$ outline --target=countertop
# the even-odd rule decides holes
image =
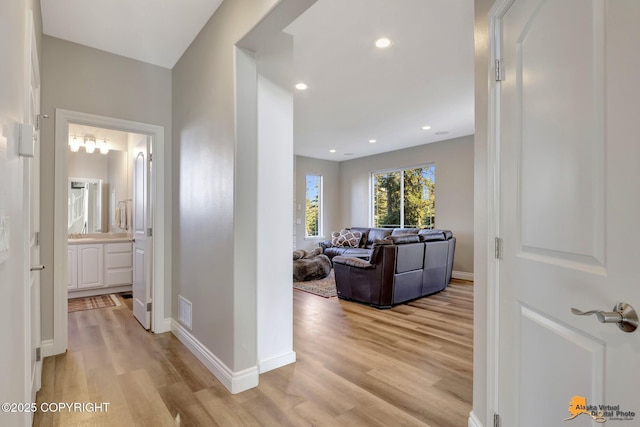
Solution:
[[[73,245],[83,244],[106,243],[121,243],[132,242],[133,240],[132,236],[128,234],[124,233],[116,233],[112,234],[106,233],[97,233],[93,234],[70,235],[68,239],[68,244]]]

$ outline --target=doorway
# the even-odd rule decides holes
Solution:
[[[151,229],[156,231],[152,244],[152,268],[151,275],[154,279],[151,292],[153,296],[151,320],[151,331],[155,333],[170,331],[170,296],[171,292],[168,279],[171,273],[169,258],[167,250],[170,246],[170,189],[164,183],[170,169],[166,163],[168,149],[164,142],[164,128],[160,126],[66,110],[56,109],[55,155],[55,182],[56,194],[54,208],[54,341],[45,351],[45,355],[59,354],[67,350],[67,340],[68,258],[67,246],[68,236],[68,220],[67,189],[69,173],[69,134],[74,125],[114,130],[141,135],[154,142],[154,178],[150,183],[153,190],[154,205],[158,207],[154,216]]]

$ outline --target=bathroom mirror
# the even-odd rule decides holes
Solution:
[[[102,180],[98,179],[76,178],[69,178],[68,193],[68,233],[73,234],[98,233],[103,232],[103,227]]]

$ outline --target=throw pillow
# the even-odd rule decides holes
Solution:
[[[352,230],[348,230],[344,229],[338,233],[336,232],[332,233],[332,242],[333,246],[340,247],[351,247],[358,248],[362,234],[361,232]]]

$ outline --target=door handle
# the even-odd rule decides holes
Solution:
[[[30,266],[30,271],[37,271],[44,270],[45,268],[45,266],[43,265],[34,265]]]
[[[626,332],[631,332],[635,331],[639,324],[638,316],[634,308],[630,305],[624,302],[620,302],[614,306],[613,311],[609,312],[598,310],[592,310],[584,312],[575,308],[571,308],[571,312],[576,315],[595,315],[601,323],[616,323],[620,329]]]

